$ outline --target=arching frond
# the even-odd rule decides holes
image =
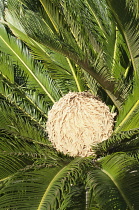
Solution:
[[[65,160],[69,162],[68,157],[65,157],[55,151],[51,145],[51,144],[47,139],[46,133],[38,127],[37,123],[32,122],[22,113],[14,107],[10,106],[4,102],[4,104],[1,100],[0,119],[0,161],[4,161],[0,165],[0,171],[1,169],[0,175],[5,174],[5,178],[11,174],[11,176],[14,176],[14,173],[18,172],[22,168],[32,169],[36,165],[37,168],[47,165],[54,165],[52,166],[58,165]],[[10,164],[12,160],[15,165],[15,172],[10,168]],[[19,164],[22,167],[18,167]],[[15,161],[13,160],[15,156]]]
[[[139,58],[138,60],[139,54],[139,31],[138,10],[138,3],[136,0],[134,1],[122,0],[118,2],[114,0],[107,0],[108,4],[109,5],[113,15],[117,24],[117,26],[125,42],[123,46],[126,44],[128,59],[126,59],[126,67],[125,76],[129,75],[131,77],[132,83],[132,91],[128,91],[128,97],[125,101],[119,113],[119,116],[117,120],[116,127],[116,131],[126,130],[133,129],[139,127],[139,122],[138,124],[139,119],[138,114],[139,93],[138,89],[139,89],[138,81],[139,77]],[[135,77],[132,77],[132,73],[133,75]],[[122,54],[124,55],[124,51]]]
[[[117,88],[115,91],[116,84],[110,74],[110,70],[106,64],[105,59],[105,54],[101,48],[94,53],[93,51],[95,47],[91,39],[91,36],[94,40],[99,37],[101,41],[98,43],[103,43],[101,35],[106,32],[101,31],[104,26],[100,28],[97,20],[94,21],[97,22],[97,30],[92,31],[95,25],[92,21],[93,13],[90,13],[90,3],[82,4],[80,6],[79,2],[76,2],[76,8],[80,9],[77,19],[72,12],[74,4],[75,8],[75,2],[68,7],[68,13],[66,9],[68,2],[67,1],[65,6],[61,1],[59,5],[55,0],[52,5],[49,1],[48,3],[49,11],[50,15],[47,14],[47,17],[44,14],[43,19],[50,17],[48,23],[52,17],[51,23],[55,26],[59,24],[58,32],[46,30],[48,26],[38,17],[38,14],[31,10],[31,4],[29,1],[24,8],[20,2],[14,2],[10,1],[7,14],[16,17],[16,19],[22,27],[22,32],[27,35],[34,40],[49,48],[62,54],[67,57],[73,61],[86,71],[90,73],[105,90],[109,96],[119,109],[122,95]],[[82,50],[77,42],[76,37],[76,30],[72,32],[72,27],[71,23],[74,19],[75,24],[78,25],[78,17],[84,22],[81,25],[81,30],[77,29],[80,34],[81,32],[81,39],[86,33],[87,41],[85,38],[85,43],[88,43],[88,45],[84,44],[85,50]],[[12,9],[15,5],[17,3],[16,8],[20,8],[21,11],[20,16],[14,9],[14,14]],[[36,36],[35,28],[41,32]],[[97,8],[101,15],[102,7]],[[100,17],[100,22],[102,21],[102,25],[106,25],[102,20],[102,17]],[[15,23],[12,21],[9,25],[12,29],[14,31],[11,25]],[[85,19],[89,21],[89,23],[84,23]],[[44,2],[41,2],[44,9]],[[27,17],[33,17],[33,20],[32,20]],[[89,34],[89,30],[93,34],[91,35]],[[10,21],[10,18],[7,18],[7,21]],[[72,19],[68,18],[68,14]],[[109,35],[108,38],[113,37]],[[109,13],[107,10],[107,16]],[[42,17],[42,13],[39,15]],[[41,9],[42,11],[42,7],[40,4]],[[35,23],[35,26],[32,25]],[[85,16],[86,18],[82,18]],[[89,29],[86,27],[90,27]],[[17,29],[15,33],[17,33]],[[98,45],[96,41],[96,45]],[[114,47],[114,41],[113,44]]]
[[[85,90],[81,77],[78,76],[79,72],[77,67],[75,65],[71,69],[71,66],[67,59],[62,55],[47,48],[42,45],[34,40],[28,37],[21,26],[16,19],[7,12],[6,13],[6,17],[7,19],[10,23],[9,24],[11,28],[14,32],[14,34],[24,41],[29,47],[32,55],[35,59],[40,59],[44,66],[51,76],[55,81],[57,85],[57,87],[59,87],[63,94],[67,93],[69,90],[74,91],[81,91]],[[65,88],[64,90],[63,85],[63,83]],[[41,70],[44,71],[44,69]]]
[[[1,208],[9,207],[13,207],[18,209],[31,208],[37,209],[39,210],[43,208],[46,209],[64,209],[64,205],[67,207],[69,200],[67,196],[71,191],[72,186],[75,185],[83,174],[85,169],[85,165],[89,165],[91,160],[83,160],[82,158],[78,158],[74,160],[67,166],[62,165],[58,167],[47,167],[37,171],[38,170],[30,172],[26,171],[25,175],[23,172],[15,174],[15,176],[7,183],[5,185],[1,191],[2,195],[1,200]],[[16,204],[14,203],[16,199]]]
[[[40,201],[46,188],[48,187],[50,182],[60,169],[60,167],[56,167],[46,166],[41,169],[32,171],[26,170],[26,173],[24,173],[24,169],[14,175],[13,177],[9,177],[9,179],[3,183],[3,187],[1,190],[1,196],[0,200],[1,204],[1,208],[9,208],[24,209],[28,209],[32,208],[33,209],[37,209],[38,204]]]
[[[25,168],[30,168],[33,163],[33,159],[32,161],[31,156],[23,155],[15,157],[17,156],[10,154],[4,154],[4,152],[0,154],[0,184],[2,185],[2,189],[8,181],[13,178],[16,173],[21,170],[25,170]],[[5,167],[2,166],[4,165]]]
[[[87,159],[78,158],[74,160],[69,164],[69,165],[63,168],[59,172],[51,182],[49,186],[49,188],[47,188],[41,201],[37,209],[39,210],[42,208],[52,208],[52,205],[54,209],[60,208],[60,204],[62,200],[60,202],[60,197],[62,193],[63,195],[63,199],[66,194],[66,193],[70,193],[70,189],[72,188],[72,185],[76,185],[77,180],[81,178],[78,177],[81,177],[81,173],[83,176],[83,174],[85,163],[87,164],[86,166],[91,163],[90,162],[88,158],[88,161]],[[55,196],[58,200],[58,201],[57,205],[54,205],[53,201],[57,202],[56,201],[54,198]],[[66,187],[65,185],[66,183]]]
[[[33,125],[34,124],[30,124],[29,119],[26,118],[26,115],[22,115],[24,114],[14,107],[10,106],[10,103],[9,105],[5,102],[1,101],[0,115],[0,128],[6,130],[9,134],[9,132],[14,135],[21,136],[22,138],[26,138],[31,140],[31,141],[35,142],[35,141],[39,143],[39,142],[45,145],[46,145],[49,143],[46,137],[44,136],[46,135],[44,131],[39,129],[39,123],[37,129],[37,123]]]
[[[139,173],[138,172],[139,168],[138,161],[137,161],[133,158],[127,156],[127,155],[121,153],[117,153],[113,155],[111,155],[101,159],[98,163],[96,168],[92,168],[88,173],[87,184],[92,190],[96,200],[100,208],[103,209],[109,210],[110,209],[114,210],[115,209],[130,209],[132,210],[138,208],[139,204],[138,197],[139,177]]]
[[[111,71],[113,76],[120,80],[121,77],[123,77],[123,79],[126,79],[130,73],[129,71],[131,67],[131,61],[130,61],[128,49],[126,44],[125,43],[124,39],[118,27],[116,27],[115,32],[116,33],[115,38],[114,50],[113,54],[113,58]]]
[[[128,100],[123,107],[119,114],[119,116],[117,120],[116,128],[116,132],[123,131],[121,130],[125,131],[139,127],[139,119],[138,112],[139,106],[139,102],[138,98],[139,100],[138,88],[136,88],[135,92],[129,96]]]
[[[52,83],[53,82],[49,75],[46,75],[46,73],[42,71],[42,67],[39,63],[35,66],[34,67],[33,61],[26,47],[22,48],[22,44],[18,39],[18,41],[13,37],[8,37],[8,35],[4,27],[0,25],[1,34],[0,38],[0,42],[1,50],[5,53],[12,55],[12,57],[13,61],[17,62],[21,67],[28,75],[29,78],[30,76],[30,82],[32,81],[31,85],[39,90],[40,93],[44,94],[48,97],[50,101],[54,103],[56,99],[60,97],[59,93],[60,92],[56,91],[56,86],[53,86]],[[54,88],[55,90],[52,89]]]
[[[98,156],[101,156],[117,152],[125,152],[132,155],[137,155],[138,157],[139,149],[139,128],[131,130],[127,131],[123,131],[118,133],[113,133],[113,135],[107,140],[106,140],[94,147],[93,148]]]
[[[33,121],[36,121],[37,119],[37,122],[39,125],[44,127],[47,119],[47,112],[49,107],[49,103],[48,103],[40,96],[35,92],[31,90],[28,90],[24,91],[25,88],[24,87],[22,88],[18,87],[15,83],[11,83],[11,82],[1,75],[0,88],[1,88],[0,93],[1,100],[5,100],[6,101],[10,104],[14,106],[22,112]]]
[[[139,5],[138,0],[87,0],[9,0],[0,0],[0,98],[1,102],[0,113],[0,209],[7,210],[17,209],[32,210],[92,210],[116,210],[137,210],[139,205],[139,167],[138,163],[139,157],[139,116],[138,112],[139,104],[139,24],[138,19]],[[114,130],[110,138],[92,147],[93,155],[86,158],[80,157],[72,157],[56,151],[48,139],[46,129],[47,113],[54,103],[70,91],[82,92],[88,90],[94,95],[99,96],[110,108],[111,112],[117,112]],[[66,133],[62,140],[66,142]],[[85,134],[81,128],[81,133]]]
[[[137,0],[131,1],[125,0],[121,0],[117,2],[116,0],[107,0],[108,4],[110,7],[112,11],[113,15],[116,20],[117,24],[123,35],[129,51],[130,55],[130,56],[135,73],[135,75],[138,75],[139,67],[138,60],[139,50],[138,45],[139,47],[139,26],[138,17]]]

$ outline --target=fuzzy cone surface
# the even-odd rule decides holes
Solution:
[[[114,118],[114,114],[110,113],[109,107],[105,104],[99,99],[90,93],[86,92],[69,92],[57,102],[53,105],[52,109],[48,113],[47,130],[49,139],[57,150],[58,151],[62,152],[71,156],[81,156],[83,157],[93,155],[92,146],[109,138],[112,133],[113,129]]]

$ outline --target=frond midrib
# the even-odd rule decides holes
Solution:
[[[4,75],[0,74],[0,76],[7,82],[5,83],[9,83],[7,84],[13,87],[11,88],[13,88],[17,91],[18,89],[18,94],[20,95],[25,99],[37,110],[41,113],[41,115],[47,119],[48,117],[34,102],[26,95],[24,91],[18,88],[19,87],[14,84],[10,82],[12,81],[8,80],[7,79]],[[6,96],[1,93],[0,94],[3,95],[7,100],[8,98]],[[36,120],[34,118],[31,119]],[[22,108],[20,107],[19,107],[20,109]]]
[[[136,102],[132,107],[128,113],[125,117],[117,127],[114,132],[116,133],[120,131],[121,130],[123,125],[129,120],[136,109],[139,105],[139,100],[136,101]]]
[[[67,166],[66,166],[60,170],[52,180],[44,193],[42,198],[37,209],[37,210],[41,210],[42,207],[45,199],[47,195],[47,192],[48,194],[50,187],[51,189],[51,186],[56,179],[57,181],[57,178],[59,175]]]
[[[77,86],[79,92],[83,91],[82,90],[81,86],[76,74],[74,69],[72,65],[70,60],[67,58],[67,62],[68,62],[70,68],[73,75],[73,77]]]
[[[126,203],[130,210],[133,210],[133,208],[129,201],[128,200],[126,196],[123,192],[121,188],[120,187],[120,186],[109,172],[103,169],[101,169],[103,173],[105,173],[112,181],[118,190],[125,202]]]
[[[95,19],[103,34],[104,38],[106,38],[103,27],[100,21],[99,20],[99,19],[93,10],[93,9],[88,2],[89,1],[85,1],[89,8],[95,18]]]
[[[44,193],[42,198],[37,209],[37,210],[41,210],[41,209],[43,206],[43,204],[46,198],[48,193],[49,193],[49,191],[53,185],[54,182],[58,180],[60,174],[63,174],[64,175],[63,178],[65,177],[64,172],[67,167],[67,169],[70,168],[71,170],[70,165],[71,167],[72,166],[72,169],[73,171],[74,168],[74,166],[76,170],[76,168],[73,164],[73,167],[72,164],[72,162],[76,162],[74,163],[78,164],[76,163],[80,164],[78,163],[84,159],[81,157],[79,157],[75,159],[74,160],[67,165],[63,167],[63,168],[58,171],[58,172],[51,181],[49,185]],[[78,166],[79,168],[79,165]]]
[[[136,74],[137,74],[137,70],[134,57],[132,53],[131,46],[130,48],[130,43],[128,39],[127,32],[126,34],[126,29],[125,29],[120,21],[119,17],[116,15],[114,8],[110,5],[111,8],[113,12],[113,14],[118,24],[121,31],[121,33],[122,33],[128,48],[132,62],[132,64]]]
[[[14,50],[3,38],[4,37],[0,36],[1,39],[5,44],[14,54],[20,61],[25,67],[29,72],[35,80],[43,90],[53,103],[55,103],[55,99],[54,99],[43,85],[35,75],[33,72],[23,60]]]
[[[43,2],[43,0],[40,0],[41,3],[43,7],[51,22],[54,28],[57,33],[59,32],[58,27],[57,27],[55,22],[52,17],[52,16],[48,10],[46,6]]]

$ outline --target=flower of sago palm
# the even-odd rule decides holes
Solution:
[[[88,156],[93,155],[92,146],[109,138],[112,133],[113,129],[114,118],[114,114],[110,113],[109,107],[105,104],[99,99],[88,92],[70,92],[63,97],[59,101],[55,102],[52,108],[48,113],[47,130],[49,139],[57,150],[58,151],[62,152],[71,156]]]

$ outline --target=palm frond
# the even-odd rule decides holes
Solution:
[[[125,131],[131,129],[133,129],[139,127],[139,122],[138,124],[139,119],[138,114],[139,100],[138,102],[139,96],[139,91],[138,93],[139,84],[138,86],[139,70],[139,61],[138,57],[139,53],[139,34],[138,13],[138,4],[136,0],[134,1],[122,0],[118,3],[114,0],[107,0],[109,6],[116,21],[118,29],[119,29],[126,44],[127,47],[126,54],[128,59],[124,60],[126,61],[126,70],[124,76],[128,77],[129,76],[131,77],[129,83],[131,84],[132,88],[130,88],[130,91],[127,91],[127,96],[125,102],[123,104],[119,113],[119,116],[117,120],[116,127],[116,132],[121,131]]]
[[[9,57],[10,56],[2,52],[0,52],[0,70],[1,74],[4,70],[4,73],[5,77],[9,78],[9,79],[13,84],[14,80],[14,66]]]
[[[43,129],[39,131],[39,129],[37,129],[37,123],[32,126],[29,121],[30,120],[26,118],[26,115],[22,115],[24,114],[14,107],[11,106],[5,102],[1,101],[0,118],[0,128],[6,130],[12,134],[12,133],[19,136],[19,135],[25,138],[28,138],[33,140],[34,141],[38,142],[43,143],[46,145],[48,144],[48,141],[46,137],[44,136],[46,135]],[[40,128],[39,125],[38,123],[38,128]]]
[[[75,65],[74,64],[74,68],[72,63],[72,66],[71,63],[70,59],[66,58],[62,55],[47,48],[42,45],[34,40],[30,38],[25,34],[24,30],[21,25],[17,25],[18,22],[14,19],[15,17],[10,15],[10,13],[6,12],[6,17],[7,21],[9,21],[8,25],[10,26],[11,30],[13,30],[15,35],[19,37],[28,45],[31,50],[31,53],[34,58],[37,59],[41,60],[45,67],[51,76],[55,81],[57,85],[60,89],[62,91],[63,89],[63,94],[67,93],[69,90],[72,91],[82,91],[86,88],[82,85],[83,83],[81,79],[82,78],[77,75],[79,74],[80,76],[80,73]],[[64,83],[65,89],[61,88]],[[67,86],[67,91],[66,89]]]
[[[134,83],[133,89],[134,90],[130,91],[127,99],[123,105],[119,113],[119,115],[117,119],[116,126],[116,132],[121,131],[125,131],[131,129],[138,128],[139,126],[139,117],[138,113],[139,105],[139,93],[138,88],[139,90],[139,85],[138,80],[132,82]]]
[[[64,209],[71,210],[69,209],[80,210],[89,209],[88,207],[87,209],[86,198],[86,191],[85,187],[80,181],[79,179],[76,185],[72,185],[71,190],[69,194],[67,194],[67,199],[65,195],[65,199],[60,208],[64,210]]]
[[[111,72],[112,70],[112,75],[118,79],[120,79],[122,77],[126,78],[127,76],[128,78],[129,71],[131,64],[130,58],[127,46],[121,33],[117,27],[116,26],[115,33],[116,33],[115,37],[115,41],[113,57],[112,67]]]
[[[98,156],[98,157],[117,152],[125,152],[131,155],[138,156],[139,148],[139,128],[131,130],[125,131],[124,131],[117,133],[113,133],[113,135],[107,140],[106,140],[94,147],[93,148]]]
[[[2,190],[3,192],[3,187],[8,186],[9,182],[18,174],[22,174],[28,171],[38,170],[45,167],[52,166],[54,167],[60,164],[61,158],[62,157],[58,157],[54,151],[50,151],[50,147],[49,150],[46,146],[42,145],[41,145],[37,142],[33,142],[33,140],[29,138],[21,136],[15,133],[2,129],[0,129],[0,173],[1,195],[3,195]]]
[[[56,78],[56,82],[58,86],[62,91],[65,95],[69,90],[72,91],[80,91],[87,90],[89,86],[89,88],[94,92],[92,93],[96,95],[97,93],[96,91],[97,83],[87,72],[77,66],[72,67],[70,59],[66,58],[62,55],[47,48],[27,36],[26,35],[23,28],[21,26],[17,19],[13,19],[16,17],[12,14],[12,15],[8,12],[6,10],[6,19],[8,22],[8,24],[15,34],[21,39],[26,42],[26,43],[30,48],[35,58],[43,60],[43,62],[45,66],[48,70],[51,76],[55,81]],[[86,82],[86,86],[81,85]],[[83,74],[79,73],[83,71]],[[17,27],[21,29],[17,29],[17,28]],[[63,87],[64,85],[64,89],[63,91]],[[77,88],[73,87],[77,86]],[[16,24],[18,23],[19,25]],[[75,80],[75,85],[74,83]],[[67,91],[66,89],[67,86]]]
[[[36,153],[40,158],[41,156],[49,160],[54,160],[58,159],[59,160],[57,152],[55,151],[51,145],[51,144],[47,139],[46,133],[38,127],[33,123],[32,123],[23,115],[18,110],[8,106],[8,105],[4,103],[1,107],[0,114],[0,129],[3,135],[5,140],[1,142],[1,152],[5,151],[7,155],[12,153],[14,155],[22,154],[23,155],[31,155],[36,156]],[[10,138],[9,140],[7,136],[11,137]],[[7,147],[6,149],[6,145],[10,145]]]
[[[55,9],[60,13],[55,12],[64,18],[61,19],[55,15],[52,16],[53,12],[52,12],[51,16],[58,25],[59,23],[59,33],[54,32],[47,30],[47,25],[43,23],[41,19],[31,10],[28,2],[28,9],[24,8],[19,2],[13,3],[11,0],[8,12],[15,17],[19,21],[19,26],[22,25],[22,33],[24,30],[24,33],[36,41],[49,48],[64,55],[73,61],[86,71],[90,73],[105,90],[109,96],[119,109],[122,99],[122,94],[118,92],[118,89],[115,90],[116,84],[110,76],[110,72],[105,62],[103,49],[97,51],[97,53],[94,53],[93,50],[95,48],[93,43],[88,39],[91,35],[87,35],[89,30],[87,29],[87,34],[86,32],[83,27],[82,35],[86,34],[87,38],[86,43],[90,43],[87,45],[85,44],[85,47],[89,47],[85,51],[81,49],[77,43],[77,41],[74,36],[70,30],[72,20],[66,18],[67,14],[65,5],[61,4],[61,5],[54,1],[52,5],[48,3],[49,7],[51,5],[50,11]],[[91,15],[88,6],[86,6],[87,11],[83,10],[83,3],[82,7],[80,16],[83,20],[86,18],[82,18],[88,14],[88,20],[91,21]],[[14,10],[14,13],[12,9],[15,5],[13,4],[20,4],[15,8],[20,8],[21,12],[20,14]],[[91,24],[82,24],[82,27],[87,25],[91,27],[92,25],[92,31],[94,27],[93,22],[88,22]],[[40,34],[36,35],[35,28],[40,31]],[[71,18],[73,14],[73,18],[74,22],[76,23],[76,18],[74,19],[74,13],[71,14]],[[75,2],[77,3],[76,7],[80,6],[79,2]],[[27,17],[32,17],[33,19],[31,20]],[[72,11],[69,10],[69,15]],[[85,12],[84,16],[81,13]],[[99,33],[93,32],[97,35]],[[96,59],[98,64],[96,66]],[[65,13],[63,12],[65,7]],[[35,23],[35,26],[32,25]],[[99,31],[98,24],[97,26]],[[91,28],[89,29],[91,32]],[[42,18],[42,13],[41,16]],[[101,35],[100,38],[101,40]]]
[[[82,79],[80,77],[79,71],[76,70],[78,70],[77,65],[76,67],[74,63],[72,63],[67,57],[67,61],[71,70],[72,74],[76,84],[78,92],[82,92],[84,89],[84,87],[82,83]]]
[[[60,208],[60,202],[63,200],[60,200],[60,197],[63,193],[63,197],[68,193],[70,193],[70,191],[73,185],[76,185],[77,180],[78,181],[81,174],[83,175],[84,167],[85,166],[84,164],[90,165],[90,160],[88,159],[77,158],[70,163],[59,171],[59,172],[50,183],[49,188],[47,188],[41,201],[39,205],[38,210],[42,208],[43,207],[47,208],[51,208],[53,206],[54,209]],[[58,206],[54,205],[53,201],[57,201],[53,197],[57,198]],[[65,185],[66,183],[66,187]]]
[[[131,129],[138,128],[139,126],[139,117],[138,113],[139,103],[139,90],[138,92],[139,86],[138,80],[135,76],[134,78],[130,79],[131,86],[130,84],[128,88],[127,88],[125,101],[121,107],[120,111],[119,109],[119,114],[117,118],[115,128],[115,132],[123,131],[127,131]]]
[[[7,130],[1,129],[0,130],[1,133],[0,138],[0,180],[1,182],[6,181],[17,173],[24,172],[30,170],[32,171],[37,169],[38,170],[47,166],[55,167],[60,165],[62,162],[66,161],[59,156],[50,146],[42,144],[39,142],[33,142],[33,140],[29,138],[18,135],[13,134],[13,132],[7,132]],[[65,160],[68,161],[68,158]],[[13,162],[13,164],[10,163]]]
[[[41,94],[42,93],[45,94],[49,99],[50,101],[55,102],[55,100],[59,98],[60,96],[56,88],[56,86],[54,87],[52,79],[49,76],[49,75],[44,72],[43,72],[41,64],[34,65],[33,62],[33,61],[28,51],[25,47],[22,49],[22,44],[18,39],[18,41],[13,37],[8,37],[8,35],[6,32],[4,27],[2,26],[0,26],[1,34],[0,40],[1,50],[5,53],[12,55],[12,57],[13,61],[17,62],[28,75],[30,78],[30,83],[32,80],[32,84],[31,85],[39,90]]]
[[[9,180],[20,170],[24,170],[26,168],[30,168],[30,164],[31,165],[33,164],[33,160],[31,160],[31,156],[27,156],[26,154],[26,158],[24,154],[24,156],[17,156],[17,157],[14,155],[7,154],[7,156],[4,152],[0,154],[0,183],[1,185],[5,185],[5,183]],[[2,166],[4,165],[5,167]]]
[[[20,159],[22,159],[24,165],[28,165],[30,162],[30,168],[34,167],[35,165],[38,167],[44,166],[48,164],[49,165],[59,165],[61,161],[62,162],[70,160],[71,159],[59,153],[52,147],[50,142],[48,140],[45,132],[36,124],[29,119],[13,106],[10,106],[4,102],[1,101],[0,118],[0,155],[4,158],[5,156],[5,161],[8,161],[7,157],[9,157],[9,161],[15,158],[15,167],[16,165],[16,160],[17,162],[17,167],[18,165],[18,156],[19,158],[19,162],[21,161]],[[0,164],[1,166],[1,172],[6,167],[5,164]],[[13,172],[9,169],[9,173],[8,171],[8,165],[6,170],[8,174]]]
[[[82,174],[85,169],[85,164],[89,165],[91,160],[83,160],[82,158],[78,158],[74,160],[67,166],[61,164],[61,166],[53,167],[49,166],[41,169],[38,171],[28,171],[24,174],[22,171],[14,175],[4,186],[1,191],[1,208],[6,208],[4,207],[10,208],[10,207],[19,209],[30,208],[38,209],[39,210],[43,208],[46,209],[64,209],[64,205],[67,207],[69,200],[67,196],[70,192],[73,185],[75,185],[79,180],[80,175]],[[16,204],[15,202],[16,199]]]
[[[4,100],[12,106],[13,106],[22,112],[28,117],[33,121],[44,128],[47,120],[47,112],[49,107],[49,103],[46,103],[41,96],[39,96],[36,92],[29,90],[24,91],[25,88],[21,88],[12,83],[4,77],[1,74],[0,76],[1,80],[0,83],[0,87],[1,89],[0,94],[1,100],[5,101]]]
[[[46,188],[48,187],[51,180],[60,169],[60,167],[56,167],[46,166],[39,170],[40,171],[36,170],[32,171],[26,170],[25,174],[23,169],[19,172],[15,174],[6,181],[3,184],[3,186],[1,190],[1,196],[0,200],[1,204],[1,208],[5,208],[28,209],[32,208],[36,210]]]
[[[95,97],[96,96],[100,94],[98,92],[99,86],[95,79],[93,77],[92,78],[90,74],[87,74],[89,73],[83,70],[83,74],[85,79],[84,83],[85,81],[86,85],[92,93]]]
[[[4,1],[2,0],[0,2],[0,19],[3,20],[4,18],[4,10],[5,8]]]
[[[87,184],[92,190],[96,200],[100,208],[108,210],[109,209],[130,209],[132,210],[138,208],[139,204],[138,197],[139,178],[139,174],[138,172],[139,168],[138,161],[131,157],[129,157],[123,153],[115,153],[117,154],[110,155],[106,157],[101,159],[97,164],[95,168],[90,169],[90,172],[88,172]]]
[[[139,64],[138,63],[139,47],[138,49],[139,43],[139,32],[138,15],[137,2],[136,0],[134,1],[120,0],[120,2],[118,2],[115,0],[107,0],[108,3],[116,20],[117,24],[123,35],[129,50],[130,56],[135,73],[135,75],[138,75]]]

